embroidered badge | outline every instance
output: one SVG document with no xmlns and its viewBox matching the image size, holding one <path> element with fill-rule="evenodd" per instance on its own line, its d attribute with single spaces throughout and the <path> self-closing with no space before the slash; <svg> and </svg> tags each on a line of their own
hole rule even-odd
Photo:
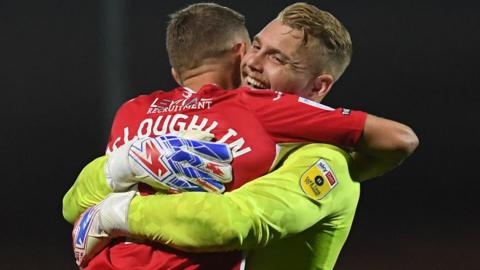
<svg viewBox="0 0 480 270">
<path fill-rule="evenodd" d="M 300 183 L 302 189 L 305 194 L 309 197 L 315 200 L 320 200 L 326 196 L 337 184 L 338 182 L 333 172 L 328 165 L 328 163 L 323 159 L 321 159 L 312 166 L 301 176 Z"/>
</svg>

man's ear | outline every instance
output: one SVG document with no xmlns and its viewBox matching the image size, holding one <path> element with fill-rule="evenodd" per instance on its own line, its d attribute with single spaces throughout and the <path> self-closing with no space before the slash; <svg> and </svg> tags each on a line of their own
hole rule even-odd
<svg viewBox="0 0 480 270">
<path fill-rule="evenodd" d="M 172 66 L 171 71 L 171 73 L 175 81 L 176 81 L 178 85 L 182 85 L 182 82 L 180 77 L 174 68 Z"/>
<path fill-rule="evenodd" d="M 236 53 L 237 53 L 243 57 L 246 54 L 247 48 L 248 50 L 246 42 L 238 42 L 240 43 L 236 43 L 233 47 L 233 51 Z"/>
<path fill-rule="evenodd" d="M 334 79 L 332 75 L 328 74 L 321 74 L 314 79 L 311 99 L 318 102 L 321 102 L 324 98 L 330 91 L 334 83 Z"/>
</svg>

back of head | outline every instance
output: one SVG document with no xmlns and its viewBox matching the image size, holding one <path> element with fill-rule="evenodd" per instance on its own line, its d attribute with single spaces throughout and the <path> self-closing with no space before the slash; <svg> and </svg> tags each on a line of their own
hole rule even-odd
<svg viewBox="0 0 480 270">
<path fill-rule="evenodd" d="M 237 43 L 244 42 L 249 39 L 248 33 L 245 24 L 244 16 L 229 8 L 212 3 L 197 3 L 189 6 L 170 15 L 170 20 L 167 29 L 166 45 L 171 65 L 181 77 L 183 72 L 200 66 L 207 60 L 215 59 L 220 57 L 233 47 Z"/>
<path fill-rule="evenodd" d="M 293 29 L 303 31 L 304 35 L 303 45 L 312 49 L 313 53 L 320 54 L 318 57 L 312 54 L 311 58 L 318 62 L 313 63 L 313 72 L 318 73 L 322 73 L 326 72 L 332 74 L 336 80 L 341 76 L 349 64 L 352 53 L 352 44 L 350 36 L 347 30 L 333 15 L 314 6 L 306 3 L 296 3 L 287 7 L 279 13 L 277 19 L 285 25 L 289 26 Z"/>
</svg>

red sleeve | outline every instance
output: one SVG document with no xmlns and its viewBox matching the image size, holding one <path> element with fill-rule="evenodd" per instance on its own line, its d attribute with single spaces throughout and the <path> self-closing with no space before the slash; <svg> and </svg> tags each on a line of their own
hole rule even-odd
<svg viewBox="0 0 480 270">
<path fill-rule="evenodd" d="M 351 147 L 355 145 L 360 138 L 363 131 L 367 114 L 364 112 L 339 108 L 333 109 L 327 106 L 290 94 L 273 91 L 257 90 L 245 90 L 242 96 L 243 100 L 248 108 L 254 112 L 263 124 L 265 128 L 273 138 L 275 142 L 318 142 L 331 144 L 346 147 Z"/>
</svg>

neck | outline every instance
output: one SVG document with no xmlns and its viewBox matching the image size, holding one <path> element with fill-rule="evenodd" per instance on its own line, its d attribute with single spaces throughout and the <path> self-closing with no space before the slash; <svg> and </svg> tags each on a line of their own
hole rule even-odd
<svg viewBox="0 0 480 270">
<path fill-rule="evenodd" d="M 240 82 L 239 75 L 240 73 L 238 64 L 237 68 L 235 64 L 227 63 L 224 64 L 220 63 L 207 63 L 200 67 L 189 70 L 184 72 L 182 77 L 183 77 L 182 85 L 191 89 L 195 91 L 199 91 L 201 87 L 207 84 L 215 84 L 225 89 L 233 89 L 239 87 Z"/>
<path fill-rule="evenodd" d="M 186 78 L 183 82 L 183 86 L 187 87 L 195 91 L 199 91 L 201 87 L 207 84 L 215 84 L 225 89 L 232 89 L 236 87 L 231 79 L 226 76 L 221 72 L 211 71 L 203 72 L 195 76 L 190 77 Z"/>
</svg>

